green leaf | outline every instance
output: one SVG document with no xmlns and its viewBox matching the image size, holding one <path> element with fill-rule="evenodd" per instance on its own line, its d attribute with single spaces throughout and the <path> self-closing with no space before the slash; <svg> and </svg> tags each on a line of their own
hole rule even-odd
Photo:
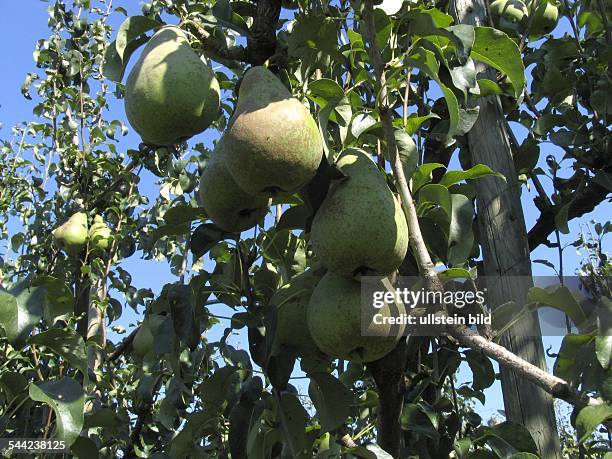
<svg viewBox="0 0 612 459">
<path fill-rule="evenodd" d="M 289 55 L 304 59 L 308 59 L 312 51 L 320 51 L 333 56 L 338 56 L 338 49 L 337 26 L 333 20 L 316 14 L 311 14 L 296 22 L 287 39 Z"/>
<path fill-rule="evenodd" d="M 62 280 L 49 276 L 41 276 L 35 278 L 32 282 L 32 286 L 44 289 L 43 318 L 50 324 L 54 324 L 60 320 L 68 321 L 66 320 L 73 315 L 74 307 L 74 296 L 72 292 Z"/>
<path fill-rule="evenodd" d="M 487 433 L 487 443 L 499 457 L 508 457 L 517 452 L 522 452 L 537 453 L 537 447 L 529 431 L 524 426 L 509 421 L 505 421 L 492 427 Z"/>
<path fill-rule="evenodd" d="M 123 58 L 118 54 L 116 46 L 116 41 L 111 42 L 106 48 L 101 67 L 102 75 L 108 79 L 115 82 L 120 83 L 122 79 L 128 62 L 132 54 L 141 46 L 149 40 L 149 37 L 144 36 L 133 40 L 128 44 L 123 53 Z"/>
<path fill-rule="evenodd" d="M 233 366 L 226 366 L 216 370 L 210 377 L 204 380 L 200 389 L 202 398 L 202 402 L 207 409 L 211 411 L 215 411 L 219 409 L 227 397 L 227 393 L 233 377 L 240 368 Z"/>
<path fill-rule="evenodd" d="M 472 59 L 468 59 L 465 64 L 455 66 L 448 69 L 454 86 L 463 93 L 463 103 L 466 103 L 468 92 L 477 86 L 476 79 L 476 71 L 474 62 Z"/>
<path fill-rule="evenodd" d="M 75 368 L 81 371 L 83 375 L 87 375 L 87 356 L 85 348 L 85 343 L 82 337 L 70 328 L 63 329 L 57 328 L 52 328 L 42 332 L 31 337 L 29 341 L 32 344 L 43 346 L 62 357 Z"/>
<path fill-rule="evenodd" d="M 570 230 L 568 225 L 569 217 L 569 211 L 574 201 L 575 197 L 570 200 L 570 201 L 566 203 L 556 212 L 554 217 L 555 223 L 556 228 L 563 234 L 569 234 Z"/>
<path fill-rule="evenodd" d="M 480 401 L 482 405 L 484 405 L 486 400 L 483 392 L 475 390 L 466 385 L 465 385 L 457 389 L 457 393 L 463 397 L 468 398 L 475 398 Z"/>
<path fill-rule="evenodd" d="M 207 411 L 196 411 L 190 415 L 183 429 L 170 440 L 169 456 L 174 459 L 184 459 L 203 456 L 202 452 L 199 448 L 200 443 L 205 434 L 212 434 L 218 425 L 219 419 L 217 413 Z"/>
<path fill-rule="evenodd" d="M 482 164 L 478 164 L 465 171 L 447 171 L 440 181 L 440 184 L 448 187 L 463 180 L 474 179 L 492 175 L 496 176 L 504 180 L 506 179 L 502 175 L 491 170 L 488 166 Z"/>
<path fill-rule="evenodd" d="M 432 205 L 442 208 L 450 220 L 452 216 L 452 201 L 451 196 L 447 188 L 439 184 L 428 184 L 421 188 L 418 194 L 418 213 L 421 215 L 426 212 L 427 208 Z"/>
<path fill-rule="evenodd" d="M 601 365 L 605 370 L 609 369 L 612 357 L 612 336 L 597 336 L 595 339 L 595 343 L 596 355 L 598 360 Z"/>
<path fill-rule="evenodd" d="M 437 119 L 441 118 L 437 114 L 431 113 L 424 116 L 419 116 L 415 114 L 411 114 L 407 119 L 405 129 L 409 135 L 413 135 L 417 133 L 423 123 L 429 119 L 433 118 Z"/>
<path fill-rule="evenodd" d="M 378 124 L 374 118 L 370 115 L 366 113 L 357 113 L 352 119 L 350 128 L 352 136 L 357 140 L 362 134 Z"/>
<path fill-rule="evenodd" d="M 471 54 L 472 58 L 487 64 L 507 75 L 511 82 L 514 89 L 514 97 L 519 98 L 522 93 L 525 84 L 524 67 L 520 52 L 515 42 L 504 33 L 496 29 L 488 27 L 475 27 L 475 39 Z"/>
<path fill-rule="evenodd" d="M 65 441 L 67 446 L 72 445 L 78 437 L 83 427 L 84 421 L 84 405 L 85 399 L 83 389 L 79 383 L 72 379 L 65 377 L 56 381 L 49 381 L 37 384 L 31 384 L 29 390 L 30 399 L 47 404 L 52 408 L 56 416 L 56 430 L 55 437 L 59 440 Z"/>
<path fill-rule="evenodd" d="M 91 414 L 85 416 L 84 423 L 84 428 L 87 429 L 95 427 L 105 427 L 110 428 L 114 427 L 121 422 L 119 417 L 113 409 L 105 407 L 103 407 Z"/>
<path fill-rule="evenodd" d="M 71 453 L 74 454 L 74 457 L 86 459 L 99 459 L 99 448 L 97 444 L 91 439 L 86 437 L 79 436 L 73 444 L 70 449 Z"/>
<path fill-rule="evenodd" d="M 423 186 L 428 183 L 432 181 L 432 172 L 437 169 L 447 167 L 442 164 L 438 163 L 426 163 L 419 166 L 415 172 L 412 177 L 412 189 L 413 193 L 419 190 Z"/>
<path fill-rule="evenodd" d="M 521 305 L 511 301 L 509 301 L 494 308 L 492 315 L 492 328 L 497 337 L 501 336 L 523 317 L 527 312 L 532 311 L 529 304 L 527 305 Z"/>
<path fill-rule="evenodd" d="M 491 386 L 495 380 L 495 374 L 493 366 L 490 359 L 479 351 L 469 350 L 464 352 L 468 364 L 473 374 L 472 388 L 477 391 L 485 389 Z"/>
<path fill-rule="evenodd" d="M 496 83 L 490 80 L 486 79 L 478 79 L 477 82 L 479 89 L 480 95 L 484 97 L 494 95 L 500 95 L 504 94 L 504 90 Z"/>
<path fill-rule="evenodd" d="M 605 403 L 598 405 L 583 407 L 579 412 L 576 419 L 576 427 L 579 439 L 579 443 L 582 443 L 587 440 L 596 427 L 607 420 L 612 419 L 612 405 Z"/>
<path fill-rule="evenodd" d="M 583 335 L 567 334 L 563 339 L 555 362 L 553 368 L 553 374 L 558 377 L 570 383 L 576 382 L 578 378 L 577 371 L 577 366 L 579 363 L 577 358 L 582 348 L 593 340 L 593 336 Z"/>
<path fill-rule="evenodd" d="M 190 241 L 190 248 L 194 256 L 194 260 L 197 260 L 211 249 L 220 241 L 229 234 L 225 232 L 213 224 L 208 223 L 198 226 L 192 233 Z"/>
<path fill-rule="evenodd" d="M 329 119 L 343 126 L 347 126 L 351 122 L 352 112 L 349 100 L 346 96 L 344 90 L 334 80 L 323 78 L 310 83 L 308 97 L 321 107 L 321 112 L 329 113 Z"/>
<path fill-rule="evenodd" d="M 533 287 L 529 290 L 527 298 L 529 302 L 536 302 L 562 311 L 569 316 L 572 321 L 577 327 L 581 327 L 586 322 L 587 318 L 582 308 L 570 290 L 566 286 L 560 285 L 556 285 L 545 288 Z"/>
<path fill-rule="evenodd" d="M 195 207 L 185 204 L 177 204 L 167 210 L 163 217 L 166 222 L 171 225 L 178 225 L 186 223 L 190 223 L 193 221 L 205 218 L 206 214 L 204 209 L 199 207 Z"/>
<path fill-rule="evenodd" d="M 351 391 L 337 379 L 328 373 L 314 373 L 309 375 L 311 381 L 308 390 L 309 395 L 316 409 L 321 426 L 322 433 L 331 431 L 343 425 L 350 414 L 350 407 L 353 401 Z"/>
<path fill-rule="evenodd" d="M 308 420 L 308 414 L 297 397 L 295 395 L 284 392 L 280 398 L 280 406 L 277 408 L 282 411 L 277 418 L 277 422 L 282 423 L 286 423 L 286 427 L 290 438 L 286 439 L 290 441 L 296 456 L 300 457 L 302 452 L 306 447 L 306 427 Z"/>
<path fill-rule="evenodd" d="M 293 206 L 283 212 L 279 221 L 276 226 L 276 230 L 289 229 L 305 229 L 308 221 L 312 214 L 311 210 L 305 205 L 300 205 L 296 206 Z"/>
<path fill-rule="evenodd" d="M 148 31 L 163 25 L 164 24 L 144 16 L 133 16 L 126 19 L 120 26 L 117 33 L 116 44 L 116 48 L 117 54 L 122 61 L 125 62 L 125 51 L 129 43 L 143 34 Z"/>
<path fill-rule="evenodd" d="M 17 284 L 9 291 L 0 289 L 0 328 L 4 330 L 5 335 L 13 346 L 19 346 L 24 344 L 27 337 L 34 327 L 40 320 L 43 314 L 44 290 L 39 287 L 32 287 L 30 279 L 25 279 Z"/>
<path fill-rule="evenodd" d="M 28 387 L 28 382 L 26 378 L 21 373 L 7 371 L 0 375 L 0 388 L 6 398 L 9 402 L 24 393 Z"/>
<path fill-rule="evenodd" d="M 474 211 L 473 205 L 470 199 L 461 194 L 451 194 L 452 206 L 452 215 L 448 237 L 448 264 L 453 265 L 461 265 L 469 258 L 474 242 L 474 237 L 472 229 L 472 223 Z"/>
<path fill-rule="evenodd" d="M 458 101 L 455 95 L 452 90 L 442 83 L 440 82 L 439 84 L 443 93 L 447 106 L 449 114 L 449 127 L 447 137 L 448 140 L 456 133 L 459 125 L 460 117 L 460 110 Z"/>
</svg>

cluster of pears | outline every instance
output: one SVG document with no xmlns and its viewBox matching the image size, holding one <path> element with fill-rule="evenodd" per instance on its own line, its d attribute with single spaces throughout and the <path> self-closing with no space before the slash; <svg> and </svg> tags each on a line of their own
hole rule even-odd
<svg viewBox="0 0 612 459">
<path fill-rule="evenodd" d="M 495 0 L 490 5 L 490 10 L 495 26 L 501 30 L 509 34 L 522 33 L 529 24 L 529 36 L 532 38 L 538 38 L 551 32 L 555 27 L 558 21 L 559 14 L 559 10 L 557 6 L 547 0 L 531 0 L 526 3 L 521 0 Z"/>
<path fill-rule="evenodd" d="M 220 88 L 213 72 L 191 47 L 185 33 L 177 26 L 165 26 L 155 33 L 145 47 L 140 57 L 129 74 L 125 89 L 125 108 L 127 117 L 131 125 L 142 138 L 145 143 L 160 146 L 174 145 L 203 131 L 218 117 L 220 104 Z"/>
<path fill-rule="evenodd" d="M 199 199 L 207 214 L 220 228 L 230 232 L 240 232 L 255 226 L 267 213 L 272 196 L 291 194 L 302 188 L 312 179 L 321 161 L 323 148 L 318 126 L 305 106 L 291 95 L 289 91 L 275 75 L 264 67 L 258 66 L 248 70 L 242 81 L 235 110 L 226 130 L 216 146 L 200 180 Z"/>
<path fill-rule="evenodd" d="M 111 229 L 104 222 L 101 216 L 96 215 L 90 228 L 88 225 L 87 215 L 82 212 L 76 212 L 64 223 L 52 231 L 52 235 L 57 245 L 67 253 L 72 256 L 78 256 L 87 245 L 89 250 L 93 253 L 101 253 L 106 250 L 109 246 L 111 235 Z"/>
<path fill-rule="evenodd" d="M 371 319 L 375 313 L 387 316 L 402 313 L 399 305 L 387 305 L 376 311 L 372 308 L 362 308 L 362 287 L 357 275 L 387 276 L 393 274 L 405 258 L 408 246 L 408 227 L 399 202 L 388 186 L 385 178 L 367 153 L 361 150 L 349 149 L 341 154 L 336 164 L 346 177 L 333 183 L 322 205 L 315 215 L 312 225 L 310 239 L 314 253 L 326 270 L 324 274 L 310 270 L 294 277 L 273 296 L 270 302 L 277 307 L 277 340 L 281 346 L 294 347 L 301 356 L 311 356 L 314 348 L 332 357 L 362 363 L 380 359 L 394 348 L 403 333 L 403 328 L 374 324 Z M 369 324 L 367 337 L 362 331 L 363 322 Z"/>
</svg>

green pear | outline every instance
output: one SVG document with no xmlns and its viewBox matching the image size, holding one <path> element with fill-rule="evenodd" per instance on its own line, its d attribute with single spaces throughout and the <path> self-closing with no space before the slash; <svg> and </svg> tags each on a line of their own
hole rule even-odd
<svg viewBox="0 0 612 459">
<path fill-rule="evenodd" d="M 244 192 L 235 181 L 227 169 L 225 162 L 226 154 L 226 147 L 225 138 L 222 138 L 217 145 L 201 176 L 199 190 L 199 199 L 207 214 L 212 221 L 223 230 L 230 232 L 240 232 L 251 228 L 263 219 L 268 211 L 269 203 L 269 198 L 252 196 Z"/>
<path fill-rule="evenodd" d="M 109 246 L 111 234 L 111 230 L 104 222 L 101 216 L 97 215 L 94 218 L 93 223 L 89 231 L 89 249 L 95 251 L 102 251 L 107 250 Z"/>
<path fill-rule="evenodd" d="M 528 12 L 526 5 L 520 0 L 496 0 L 490 4 L 490 11 L 494 22 L 497 28 L 507 33 L 518 32 L 520 31 L 522 26 L 521 24 L 527 16 Z"/>
<path fill-rule="evenodd" d="M 143 357 L 147 354 L 153 349 L 153 345 L 154 341 L 153 336 L 151 329 L 150 324 L 145 320 L 140 326 L 134 337 L 132 344 L 134 354 L 140 357 Z"/>
<path fill-rule="evenodd" d="M 306 312 L 309 300 L 315 287 L 321 278 L 321 275 L 312 271 L 306 271 L 295 276 L 286 284 L 276 291 L 269 302 L 277 307 L 276 336 L 274 346 L 277 352 L 286 347 L 291 347 L 301 356 L 315 356 L 319 353 L 316 345 L 305 326 L 306 320 Z"/>
<path fill-rule="evenodd" d="M 70 255 L 76 256 L 81 252 L 87 241 L 88 233 L 87 215 L 82 212 L 77 212 L 70 217 L 66 222 L 52 231 L 52 235 L 56 243 Z"/>
<path fill-rule="evenodd" d="M 136 356 L 142 358 L 150 354 L 154 349 L 154 336 L 153 332 L 158 328 L 165 319 L 162 315 L 152 314 L 145 317 L 145 318 L 139 327 L 132 342 L 133 351 Z"/>
<path fill-rule="evenodd" d="M 342 153 L 336 164 L 347 177 L 333 183 L 326 198 L 314 217 L 311 230 L 311 241 L 315 254 L 328 269 L 338 274 L 351 277 L 357 274 L 380 275 L 388 275 L 398 268 L 406 255 L 408 244 L 408 227 L 399 202 L 388 187 L 385 178 L 366 152 L 355 149 L 349 149 Z"/>
<path fill-rule="evenodd" d="M 253 67 L 246 74 L 241 84 L 236 108 L 225 136 L 227 143 L 227 153 L 226 161 L 229 171 L 242 189 L 251 195 L 268 195 L 292 193 L 300 189 L 314 176 L 321 161 L 323 149 L 321 138 L 317 124 L 303 104 L 293 97 L 277 77 L 264 67 Z"/>
<path fill-rule="evenodd" d="M 530 5 L 530 13 L 533 17 L 529 31 L 529 36 L 532 38 L 538 38 L 551 32 L 555 28 L 558 21 L 559 13 L 558 7 L 545 0 L 540 0 L 536 3 L 532 2 Z"/>
<path fill-rule="evenodd" d="M 332 272 L 328 271 L 315 288 L 310 299 L 307 311 L 307 324 L 311 335 L 319 349 L 330 356 L 356 362 L 370 362 L 381 358 L 394 349 L 404 330 L 404 326 L 399 326 L 384 324 L 375 324 L 371 318 L 377 313 L 385 317 L 406 313 L 402 305 L 395 305 L 393 310 L 388 304 L 379 309 L 367 307 L 362 315 L 361 296 L 361 283 L 351 279 L 347 279 Z M 368 320 L 368 330 L 375 336 L 363 336 L 361 320 Z"/>
<path fill-rule="evenodd" d="M 220 98 L 220 88 L 212 70 L 200 58 L 191 47 L 183 31 L 175 26 L 167 26 L 160 29 L 149 41 L 128 77 L 125 90 L 125 109 L 129 122 L 142 138 L 145 143 L 162 146 L 175 144 L 205 130 L 218 117 Z"/>
</svg>

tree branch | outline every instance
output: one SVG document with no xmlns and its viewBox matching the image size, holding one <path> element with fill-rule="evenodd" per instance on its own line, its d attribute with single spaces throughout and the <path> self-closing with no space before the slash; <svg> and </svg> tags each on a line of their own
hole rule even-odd
<svg viewBox="0 0 612 459">
<path fill-rule="evenodd" d="M 121 343 L 117 346 L 109 357 L 109 361 L 113 362 L 117 360 L 131 345 L 140 327 L 140 326 L 134 329 Z"/>
<path fill-rule="evenodd" d="M 276 30 L 280 15 L 281 7 L 281 0 L 258 0 L 256 14 L 253 19 L 253 23 L 249 31 L 249 35 L 247 41 L 246 60 L 254 66 L 262 64 L 275 54 L 277 41 L 276 34 Z"/>
<path fill-rule="evenodd" d="M 606 188 L 596 183 L 591 182 L 581 191 L 577 192 L 570 206 L 568 213 L 568 220 L 579 217 L 594 210 L 596 206 L 602 202 L 610 192 Z M 535 224 L 528 232 L 529 247 L 531 251 L 535 250 L 539 245 L 546 242 L 548 237 L 555 229 L 555 216 L 564 205 L 556 205 L 543 210 Z"/>
<path fill-rule="evenodd" d="M 578 391 L 565 381 L 522 359 L 504 347 L 481 336 L 465 326 L 452 326 L 447 329 L 448 333 L 456 339 L 463 346 L 477 349 L 481 351 L 489 357 L 495 360 L 501 365 L 511 368 L 516 374 L 530 381 L 552 395 L 553 397 L 561 399 L 577 407 L 583 407 L 589 405 L 600 405 L 602 402 Z"/>
<path fill-rule="evenodd" d="M 372 0 L 366 0 L 364 7 L 364 17 L 365 25 L 364 36 L 377 80 L 380 84 L 378 107 L 394 176 L 400 193 L 402 206 L 407 222 L 409 231 L 410 245 L 420 270 L 428 287 L 442 288 L 421 233 L 416 210 L 398 153 L 398 150 L 393 128 L 392 109 L 389 104 L 388 92 L 386 83 L 385 66 L 375 39 L 375 27 Z"/>
<path fill-rule="evenodd" d="M 436 279 L 432 286 L 434 290 L 444 290 L 438 279 L 421 233 L 415 208 L 397 152 L 390 110 L 387 104 L 386 80 L 380 51 L 375 42 L 375 35 L 372 0 L 366 0 L 364 12 L 365 26 L 365 38 L 376 75 L 381 86 L 379 108 L 382 123 L 391 158 L 391 162 L 402 200 L 402 204 L 410 229 L 410 244 L 422 275 Z M 580 407 L 600 404 L 601 402 L 577 391 L 565 381 L 552 375 L 521 358 L 505 348 L 483 337 L 466 327 L 455 326 L 447 329 L 448 333 L 460 342 L 462 346 L 478 349 L 502 365 L 512 369 L 519 375 L 527 379 L 555 397 L 566 401 Z M 591 202 L 585 198 L 577 197 L 570 211 L 570 215 L 583 211 L 581 215 L 586 212 L 586 201 Z M 588 194 L 595 194 L 597 190 L 594 183 L 582 192 L 586 194 L 588 189 L 593 190 Z M 552 220 L 551 232 L 554 228 L 554 218 Z"/>
</svg>

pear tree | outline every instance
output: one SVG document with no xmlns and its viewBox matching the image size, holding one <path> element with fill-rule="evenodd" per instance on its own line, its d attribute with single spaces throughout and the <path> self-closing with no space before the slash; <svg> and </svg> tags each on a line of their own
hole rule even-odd
<svg viewBox="0 0 612 459">
<path fill-rule="evenodd" d="M 49 34 L 32 38 L 34 61 L 20 90 L 33 115 L 28 121 L 0 130 L 0 354 L 0 438 L 60 439 L 65 457 L 381 458 L 446 457 L 468 458 L 605 457 L 612 420 L 609 256 L 606 252 L 612 160 L 610 141 L 611 104 L 609 4 L 601 0 L 494 0 L 412 1 L 200 0 L 55 0 L 26 7 L 45 11 Z M 411 312 L 409 305 L 390 301 L 375 310 L 362 308 L 367 279 L 376 278 L 389 290 L 408 277 L 435 294 L 470 293 L 497 264 L 510 271 L 517 266 L 554 270 L 559 285 L 524 288 L 525 301 L 509 301 L 492 311 L 497 328 L 446 324 L 434 336 L 419 336 L 408 324 L 392 323 L 394 315 Z M 567 333 L 551 353 L 555 365 L 549 372 L 519 347 L 543 346 L 534 312 L 546 307 L 566 313 Z M 516 385 L 544 395 L 547 401 L 526 407 L 521 418 L 511 400 Z M 528 341 L 515 334 L 519 321 L 530 321 L 536 332 Z M 569 269 L 579 269 L 580 293 L 569 289 Z M 447 318 L 456 305 L 437 306 L 436 317 Z M 500 378 L 505 405 L 490 394 Z M 502 150 L 491 138 L 505 138 Z M 551 398 L 559 402 L 556 420 Z"/>
</svg>

